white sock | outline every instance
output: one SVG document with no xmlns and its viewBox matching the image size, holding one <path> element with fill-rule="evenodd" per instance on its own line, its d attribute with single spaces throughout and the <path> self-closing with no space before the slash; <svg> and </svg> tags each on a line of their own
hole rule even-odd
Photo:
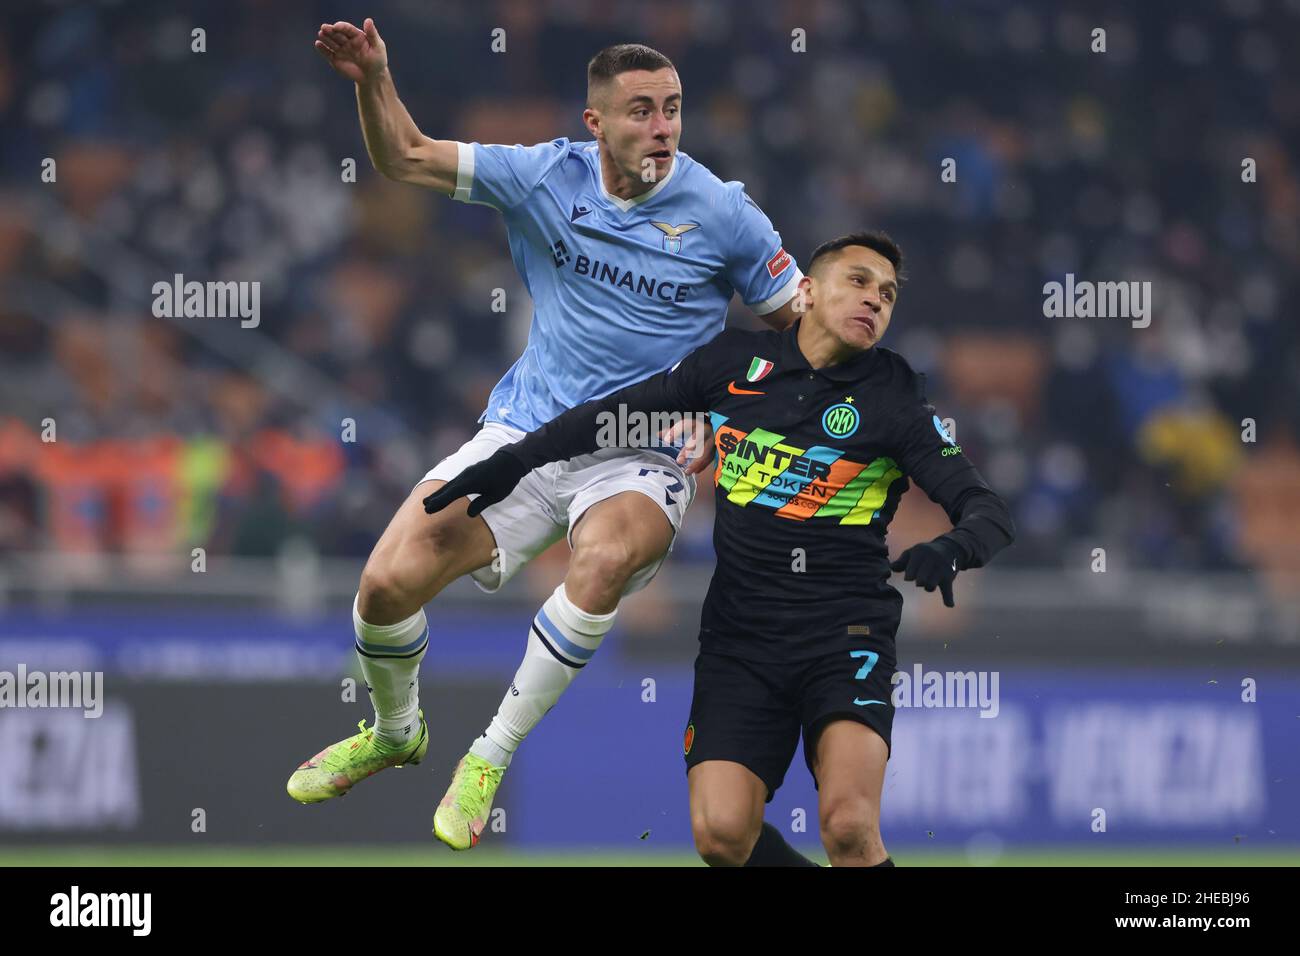
<svg viewBox="0 0 1300 956">
<path fill-rule="evenodd" d="M 397 624 L 382 626 L 369 624 L 361 618 L 355 599 L 353 613 L 357 654 L 375 712 L 374 726 L 376 740 L 390 748 L 402 747 L 415 739 L 419 732 L 418 705 L 418 669 L 428 646 L 428 626 L 423 608 Z"/>
<path fill-rule="evenodd" d="M 525 656 L 497 713 L 484 733 L 470 748 L 470 752 L 497 766 L 507 766 L 519 744 L 556 702 L 580 670 L 592 657 L 612 625 L 617 611 L 602 615 L 588 614 L 569 601 L 563 582 L 545 602 L 532 623 Z"/>
</svg>

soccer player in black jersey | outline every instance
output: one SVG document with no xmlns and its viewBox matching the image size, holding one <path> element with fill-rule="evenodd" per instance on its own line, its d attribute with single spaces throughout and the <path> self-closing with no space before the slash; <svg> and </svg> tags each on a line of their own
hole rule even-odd
<svg viewBox="0 0 1300 956">
<path fill-rule="evenodd" d="M 469 494 L 471 515 L 502 499 L 532 467 L 596 451 L 612 432 L 608 424 L 664 412 L 709 412 L 717 451 L 714 544 L 718 560 L 702 613 L 693 702 L 684 740 L 693 831 L 698 852 L 711 865 L 811 865 L 762 820 L 764 807 L 782 782 L 803 731 L 805 757 L 818 787 L 820 835 L 833 866 L 892 866 L 879 832 L 880 800 L 890 745 L 895 642 L 903 598 L 887 581 L 891 568 L 953 605 L 952 583 L 958 572 L 982 566 L 1015 536 L 1011 514 L 951 437 L 925 396 L 925 381 L 898 353 L 876 346 L 889 326 L 898 293 L 901 252 L 881 233 L 858 233 L 825 243 L 815 251 L 799 288 L 801 319 L 786 332 L 726 330 L 670 370 L 571 410 L 466 471 L 424 501 L 430 514 Z M 910 479 L 943 507 L 955 527 L 933 540 L 909 548 L 890 566 L 884 534 Z"/>
</svg>

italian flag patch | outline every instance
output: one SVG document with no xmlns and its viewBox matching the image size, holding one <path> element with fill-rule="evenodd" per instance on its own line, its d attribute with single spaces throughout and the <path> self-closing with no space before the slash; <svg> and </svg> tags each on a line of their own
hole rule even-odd
<svg viewBox="0 0 1300 956">
<path fill-rule="evenodd" d="M 746 376 L 746 380 L 751 383 L 761 381 L 774 367 L 773 363 L 767 360 L 756 357 L 753 357 L 752 361 Z"/>
</svg>

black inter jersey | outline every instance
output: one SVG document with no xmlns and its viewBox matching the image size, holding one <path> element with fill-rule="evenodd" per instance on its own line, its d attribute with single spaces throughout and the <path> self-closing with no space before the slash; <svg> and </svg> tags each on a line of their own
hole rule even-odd
<svg viewBox="0 0 1300 956">
<path fill-rule="evenodd" d="M 951 439 L 924 393 L 924 379 L 897 353 L 876 346 L 838 365 L 812 369 L 797 345 L 798 324 L 784 332 L 725 331 L 670 370 L 571 410 L 506 449 L 533 467 L 597 450 L 610 421 L 625 421 L 633 413 L 709 411 L 715 432 L 716 568 L 701 617 L 703 648 L 756 661 L 803 660 L 854 642 L 851 635 L 895 636 L 902 598 L 890 584 L 885 532 L 901 497 L 913 480 L 946 510 L 955 527 L 945 536 L 959 548 L 958 569 L 980 567 L 1014 536 L 1010 512 Z"/>
</svg>

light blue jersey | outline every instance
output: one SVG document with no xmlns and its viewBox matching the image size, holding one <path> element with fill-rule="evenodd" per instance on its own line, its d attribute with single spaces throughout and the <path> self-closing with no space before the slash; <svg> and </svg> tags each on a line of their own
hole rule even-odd
<svg viewBox="0 0 1300 956">
<path fill-rule="evenodd" d="M 573 143 L 563 138 L 529 147 L 460 143 L 456 199 L 493 206 L 504 213 L 512 259 L 535 304 L 527 348 L 494 389 L 481 421 L 500 422 L 530 432 L 573 406 L 607 394 L 672 366 L 722 330 L 729 302 L 736 291 L 757 315 L 769 313 L 792 300 L 802 274 L 767 217 L 736 182 L 725 183 L 680 150 L 662 182 L 630 201 L 611 196 L 603 186 L 597 143 Z"/>
</svg>

